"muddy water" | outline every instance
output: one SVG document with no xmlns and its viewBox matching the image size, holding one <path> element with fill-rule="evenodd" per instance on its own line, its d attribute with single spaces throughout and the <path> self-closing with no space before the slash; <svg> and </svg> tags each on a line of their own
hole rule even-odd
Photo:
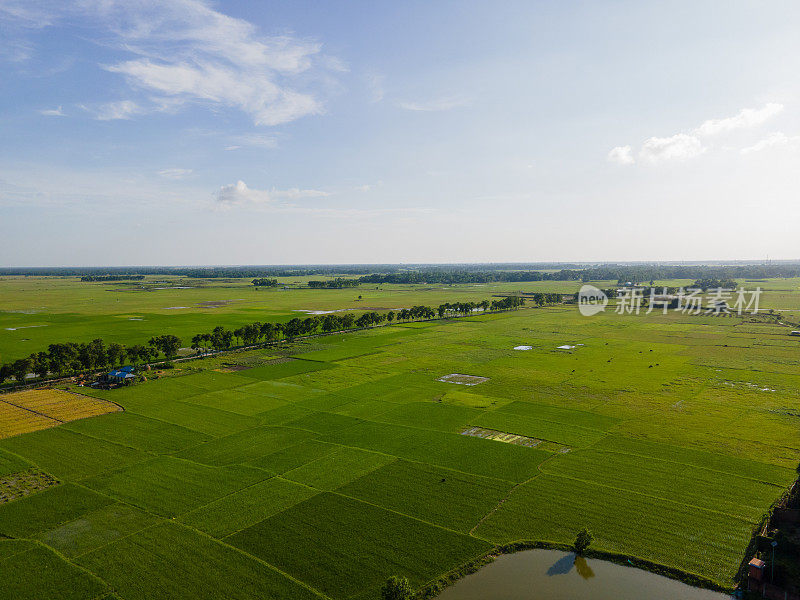
<svg viewBox="0 0 800 600">
<path fill-rule="evenodd" d="M 545 550 L 530 550 L 502 556 L 476 573 L 466 577 L 447 589 L 436 600 L 720 600 L 729 600 L 728 595 L 692 587 L 680 582 L 635 568 L 620 565 L 596 559 L 585 559 L 563 551 Z"/>
</svg>

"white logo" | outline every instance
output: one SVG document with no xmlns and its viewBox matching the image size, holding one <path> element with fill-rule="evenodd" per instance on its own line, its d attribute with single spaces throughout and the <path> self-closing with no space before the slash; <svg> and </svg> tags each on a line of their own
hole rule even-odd
<svg viewBox="0 0 800 600">
<path fill-rule="evenodd" d="M 603 291 L 592 285 L 586 284 L 581 287 L 578 294 L 578 305 L 580 313 L 584 316 L 591 316 L 603 311 L 608 303 L 608 297 Z"/>
</svg>

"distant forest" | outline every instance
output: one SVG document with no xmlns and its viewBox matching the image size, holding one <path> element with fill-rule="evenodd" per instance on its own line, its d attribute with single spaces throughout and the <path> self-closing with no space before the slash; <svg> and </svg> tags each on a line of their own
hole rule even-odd
<svg viewBox="0 0 800 600">
<path fill-rule="evenodd" d="M 94 282 L 117 281 L 130 281 L 143 280 L 146 275 L 125 275 L 121 274 L 119 275 L 86 275 L 81 277 L 81 281 L 86 282 Z"/>
<path fill-rule="evenodd" d="M 664 263 L 645 264 L 641 263 L 615 264 L 531 263 L 397 265 L 302 265 L 223 267 L 119 267 L 51 268 L 0 268 L 0 275 L 13 276 L 79 276 L 84 281 L 119 281 L 140 279 L 145 275 L 170 275 L 197 278 L 250 278 L 323 276 L 336 277 L 335 283 L 314 280 L 310 285 L 323 288 L 356 286 L 356 282 L 368 284 L 394 283 L 399 284 L 435 284 L 548 281 L 588 281 L 597 280 L 639 283 L 668 279 L 710 280 L 759 279 L 800 276 L 800 262 L 786 262 L 763 264 L 748 263 L 679 265 Z M 360 276 L 356 279 L 343 279 L 340 275 Z"/>
</svg>

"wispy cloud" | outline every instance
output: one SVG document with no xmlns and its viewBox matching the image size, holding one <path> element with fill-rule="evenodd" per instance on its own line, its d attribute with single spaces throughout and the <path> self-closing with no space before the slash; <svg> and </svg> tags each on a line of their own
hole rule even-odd
<svg viewBox="0 0 800 600">
<path fill-rule="evenodd" d="M 263 190 L 250 188 L 240 179 L 235 184 L 223 185 L 215 194 L 215 198 L 220 205 L 228 207 L 236 205 L 251 204 L 275 204 L 281 200 L 294 200 L 308 198 L 316 198 L 329 196 L 329 193 L 321 190 L 293 188 L 282 190 L 277 189 Z"/>
<path fill-rule="evenodd" d="M 145 111 L 135 102 L 127 100 L 105 103 L 94 107 L 84 106 L 82 107 L 93 113 L 96 119 L 101 121 L 118 120 L 125 120 L 129 119 L 138 114 L 140 114 Z"/>
<path fill-rule="evenodd" d="M 399 107 L 406 110 L 428 112 L 441 111 L 445 111 L 468 105 L 468 101 L 464 98 L 459 96 L 451 96 L 425 101 L 403 101 L 398 103 Z"/>
<path fill-rule="evenodd" d="M 65 116 L 62 106 L 58 106 L 57 108 L 53 109 L 45 109 L 39 110 L 39 114 L 46 116 Z"/>
<path fill-rule="evenodd" d="M 645 141 L 640 152 L 640 158 L 651 163 L 656 163 L 669 160 L 684 160 L 698 156 L 704 153 L 706 149 L 698 138 L 694 136 L 680 133 L 666 138 L 652 137 Z"/>
<path fill-rule="evenodd" d="M 17 0 L 0 0 L 0 18 L 30 27 L 56 26 L 62 18 L 80 18 L 86 23 L 99 25 L 98 42 L 133 56 L 129 59 L 101 65 L 106 71 L 123 76 L 129 85 L 131 95 L 126 101 L 139 105 L 137 112 L 128 111 L 122 119 L 137 114 L 175 110 L 187 104 L 198 103 L 241 110 L 250 116 L 256 125 L 274 126 L 306 116 L 324 112 L 323 102 L 315 88 L 320 81 L 330 81 L 330 73 L 342 72 L 348 67 L 338 58 L 323 55 L 320 43 L 291 34 L 265 35 L 247 20 L 228 16 L 217 10 L 206 0 L 136 0 L 81 0 L 70 3 L 46 3 L 42 9 L 33 10 Z"/>
<path fill-rule="evenodd" d="M 322 63 L 320 43 L 287 35 L 264 36 L 249 22 L 228 16 L 211 8 L 209 4 L 200 0 L 182 0 L 171 3 L 150 0 L 134 3 L 111 1 L 102 3 L 102 14 L 111 21 L 121 24 L 115 29 L 123 47 L 140 57 L 106 66 L 107 71 L 123 75 L 131 86 L 151 94 L 185 102 L 204 102 L 239 109 L 250 115 L 256 125 L 277 125 L 323 111 L 322 103 L 314 94 L 297 89 L 294 85 L 297 76 L 308 73 L 316 63 Z"/>
<path fill-rule="evenodd" d="M 158 175 L 165 178 L 178 180 L 183 179 L 193 173 L 193 169 L 175 168 L 169 168 L 158 171 Z"/>
<path fill-rule="evenodd" d="M 630 145 L 619 146 L 612 149 L 608 154 L 607 159 L 611 162 L 622 165 L 627 165 L 634 164 L 635 160 L 632 153 L 632 149 Z"/>
<path fill-rule="evenodd" d="M 278 144 L 278 138 L 274 136 L 259 134 L 245 134 L 228 137 L 229 145 L 225 147 L 225 150 L 230 151 L 241 149 L 243 147 L 276 148 Z"/>
<path fill-rule="evenodd" d="M 736 130 L 750 128 L 762 125 L 771 118 L 782 112 L 784 108 L 783 104 L 775 103 L 769 103 L 759 109 L 746 108 L 742 110 L 734 116 L 721 119 L 711 119 L 704 122 L 695 130 L 697 134 L 703 136 L 711 136 Z"/>
<path fill-rule="evenodd" d="M 800 136 L 788 136 L 781 132 L 775 132 L 757 142 L 751 146 L 740 149 L 740 153 L 744 155 L 762 151 L 773 148 L 787 148 L 793 150 L 800 149 Z"/>
</svg>

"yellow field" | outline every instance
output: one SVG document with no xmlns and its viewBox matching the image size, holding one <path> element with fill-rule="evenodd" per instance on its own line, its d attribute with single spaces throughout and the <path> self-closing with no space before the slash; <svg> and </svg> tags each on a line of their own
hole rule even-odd
<svg viewBox="0 0 800 600">
<path fill-rule="evenodd" d="M 60 390 L 46 389 L 39 389 L 12 393 L 0 396 L 0 439 L 55 426 L 61 423 L 121 410 L 119 406 L 109 402 Z"/>
</svg>

